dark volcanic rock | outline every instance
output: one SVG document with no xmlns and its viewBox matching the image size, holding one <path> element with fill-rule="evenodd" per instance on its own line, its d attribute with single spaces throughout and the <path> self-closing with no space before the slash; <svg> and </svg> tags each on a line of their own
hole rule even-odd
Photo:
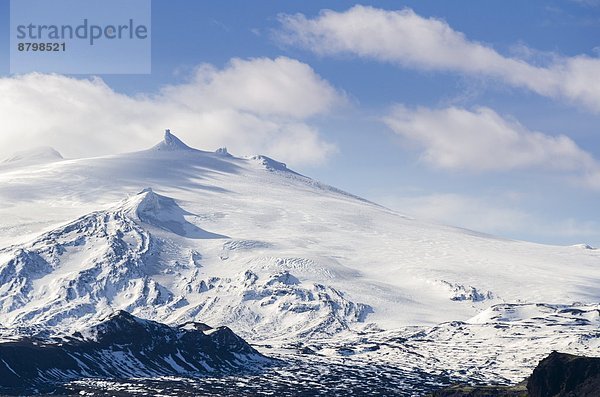
<svg viewBox="0 0 600 397">
<path fill-rule="evenodd" d="M 534 370 L 528 381 L 527 386 L 530 397 L 595 397 L 600 396 L 600 358 L 582 357 L 563 353 L 553 352 L 546 358 L 542 360 Z"/>
<path fill-rule="evenodd" d="M 226 327 L 212 328 L 200 323 L 189 323 L 176 327 L 137 318 L 122 310 L 102 322 L 81 333 L 76 333 L 73 337 L 58 339 L 24 338 L 20 340 L 0 343 L 0 391 L 30 390 L 81 378 L 107 378 L 120 379 L 138 377 L 213 375 L 235 373 L 257 368 L 276 361 L 266 358 Z"/>
</svg>

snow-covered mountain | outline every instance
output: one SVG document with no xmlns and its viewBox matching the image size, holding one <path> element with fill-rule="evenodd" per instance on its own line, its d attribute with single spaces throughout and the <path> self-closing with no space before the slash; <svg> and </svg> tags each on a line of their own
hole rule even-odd
<svg viewBox="0 0 600 397">
<path fill-rule="evenodd" d="M 235 157 L 222 148 L 213 153 L 192 149 L 167 130 L 164 140 L 148 150 L 95 158 L 0 164 L 0 322 L 4 336 L 44 331 L 60 334 L 88 328 L 115 311 L 124 310 L 142 318 L 174 325 L 194 321 L 226 326 L 253 342 L 328 341 L 334 345 L 359 332 L 379 336 L 446 323 L 478 318 L 504 304 L 594 304 L 600 300 L 600 252 L 587 246 L 550 246 L 502 239 L 474 232 L 415 220 L 287 169 L 286 165 L 265 156 Z"/>
</svg>

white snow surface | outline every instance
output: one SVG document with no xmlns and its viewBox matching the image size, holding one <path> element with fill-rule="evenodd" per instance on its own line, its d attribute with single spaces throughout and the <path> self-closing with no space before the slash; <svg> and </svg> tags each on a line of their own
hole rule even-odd
<svg viewBox="0 0 600 397">
<path fill-rule="evenodd" d="M 429 327 L 446 322 L 470 320 L 471 327 L 485 322 L 501 304 L 594 305 L 600 301 L 600 251 L 573 246 L 551 246 L 508 240 L 466 230 L 416 220 L 288 170 L 284 164 L 264 156 L 234 157 L 223 150 L 209 152 L 191 149 L 168 131 L 164 140 L 151 149 L 127 154 L 0 167 L 0 326 L 8 331 L 49 326 L 56 332 L 74 332 L 120 308 L 141 317 L 168 323 L 199 321 L 215 326 L 225 325 L 249 340 L 285 341 L 330 338 L 356 331 L 387 332 L 416 326 Z"/>
</svg>

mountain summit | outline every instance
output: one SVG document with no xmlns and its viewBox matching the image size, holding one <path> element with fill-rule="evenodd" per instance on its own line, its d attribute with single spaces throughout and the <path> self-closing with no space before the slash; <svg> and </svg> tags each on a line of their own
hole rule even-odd
<svg viewBox="0 0 600 397">
<path fill-rule="evenodd" d="M 171 133 L 170 129 L 166 129 L 164 135 L 164 139 L 159 143 L 152 148 L 153 150 L 160 151 L 166 151 L 187 150 L 195 150 L 187 145 L 177 137 Z"/>
</svg>

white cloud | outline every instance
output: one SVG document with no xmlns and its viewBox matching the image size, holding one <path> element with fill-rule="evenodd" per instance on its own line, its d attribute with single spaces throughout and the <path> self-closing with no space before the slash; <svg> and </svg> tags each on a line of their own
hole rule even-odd
<svg viewBox="0 0 600 397">
<path fill-rule="evenodd" d="M 576 143 L 564 135 L 552 136 L 539 132 L 529 130 L 514 120 L 502 117 L 491 109 L 482 107 L 471 110 L 454 107 L 439 109 L 420 108 L 410 109 L 403 106 L 396 106 L 384 120 L 393 131 L 424 149 L 423 156 L 424 160 L 436 167 L 451 169 L 464 169 L 472 171 L 497 171 L 528 168 L 542 168 L 568 171 L 587 172 L 600 169 L 597 163 L 590 154 L 578 147 Z"/>
<path fill-rule="evenodd" d="M 0 78 L 0 119 L 3 123 L 3 131 L 0 135 L 0 157 L 32 145 L 52 145 L 67 156 L 89 156 L 137 150 L 150 146 L 160 140 L 163 128 L 170 128 L 190 145 L 205 149 L 212 149 L 226 145 L 232 153 L 243 154 L 263 153 L 280 159 L 293 165 L 323 162 L 335 149 L 334 145 L 325 141 L 307 119 L 314 115 L 329 111 L 337 104 L 344 101 L 344 97 L 307 65 L 288 58 L 262 58 L 246 60 L 234 59 L 222 71 L 208 65 L 200 65 L 191 80 L 182 84 L 164 87 L 157 95 L 131 96 L 117 93 L 98 78 L 79 79 L 58 75 L 31 74 L 20 76 Z"/>
<path fill-rule="evenodd" d="M 234 58 L 226 69 L 219 70 L 210 65 L 203 65 L 197 68 L 192 81 L 187 85 L 170 86 L 163 89 L 163 96 L 171 101 L 184 104 L 197 111 L 216 108 L 228 108 L 260 114 L 299 118 L 303 118 L 327 111 L 340 99 L 340 94 L 324 80 L 314 73 L 311 67 L 296 60 L 281 57 L 276 59 L 261 58 L 248 61 Z"/>
<path fill-rule="evenodd" d="M 534 65 L 521 59 L 504 56 L 489 46 L 469 39 L 462 33 L 454 30 L 445 21 L 434 18 L 423 18 L 410 9 L 390 11 L 364 6 L 355 6 L 344 12 L 322 11 L 318 17 L 310 20 L 301 14 L 280 16 L 283 30 L 277 33 L 277 38 L 287 44 L 298 45 L 324 55 L 349 54 L 408 67 L 432 70 L 452 71 L 486 76 L 499 79 L 510 85 L 525 88 L 544 96 L 560 98 L 579 103 L 593 111 L 600 112 L 600 60 L 584 55 L 572 57 L 556 57 L 544 66 Z"/>
</svg>

